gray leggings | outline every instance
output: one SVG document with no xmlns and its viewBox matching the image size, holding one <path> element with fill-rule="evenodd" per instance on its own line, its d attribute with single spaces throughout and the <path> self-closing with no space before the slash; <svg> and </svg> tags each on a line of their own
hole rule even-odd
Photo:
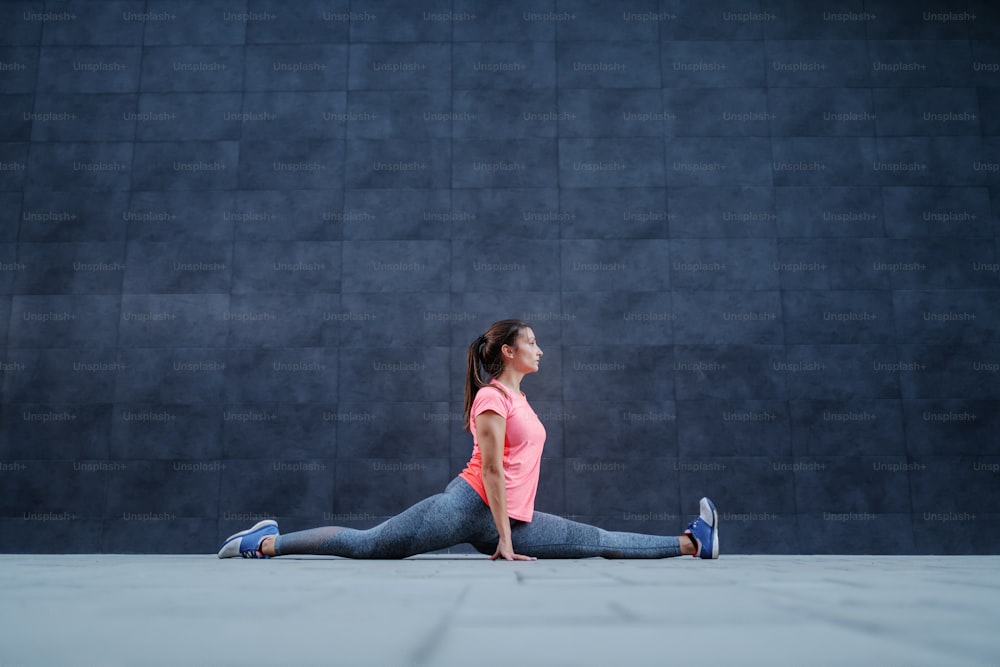
<svg viewBox="0 0 1000 667">
<path fill-rule="evenodd" d="M 457 476 L 441 493 L 425 499 L 378 525 L 366 530 L 329 526 L 285 534 L 277 537 L 274 546 L 277 555 L 307 554 L 369 559 L 396 559 L 467 543 L 482 553 L 492 555 L 497 547 L 498 535 L 490 509 L 466 481 Z M 610 531 L 536 511 L 531 522 L 511 520 L 512 542 L 515 553 L 542 558 L 663 558 L 681 555 L 680 538 Z"/>
</svg>

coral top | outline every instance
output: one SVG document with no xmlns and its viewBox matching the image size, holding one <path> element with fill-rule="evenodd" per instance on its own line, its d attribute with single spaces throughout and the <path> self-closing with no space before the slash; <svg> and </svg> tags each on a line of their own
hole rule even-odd
<svg viewBox="0 0 1000 667">
<path fill-rule="evenodd" d="M 494 379 L 489 387 L 482 387 L 474 398 L 470 415 L 470 427 L 473 434 L 474 443 L 472 455 L 465 469 L 460 474 L 488 505 L 488 501 L 482 478 L 482 458 L 476 434 L 476 417 L 486 411 L 494 411 L 506 420 L 503 459 L 503 467 L 506 486 L 507 513 L 510 518 L 530 522 L 532 518 L 534 504 L 539 478 L 541 458 L 546 435 L 545 428 L 523 394 L 515 395 Z"/>
</svg>

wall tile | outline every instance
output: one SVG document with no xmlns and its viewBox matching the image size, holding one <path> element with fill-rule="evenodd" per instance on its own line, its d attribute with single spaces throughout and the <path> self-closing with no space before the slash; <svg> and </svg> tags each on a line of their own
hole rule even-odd
<svg viewBox="0 0 1000 667">
<path fill-rule="evenodd" d="M 246 44 L 269 44 L 346 42 L 349 34 L 351 6 L 344 0 L 325 1 L 307 0 L 291 4 L 261 0 L 249 0 L 248 5 L 248 18 L 246 22 Z M 366 13 L 355 8 L 355 13 Z"/>
<path fill-rule="evenodd" d="M 451 49 L 449 45 L 430 43 L 423 44 L 389 43 L 353 43 L 349 57 L 348 89 L 353 90 L 434 90 L 447 89 L 451 86 L 452 72 Z"/>
<path fill-rule="evenodd" d="M 144 24 L 143 43 L 148 46 L 158 45 L 243 44 L 246 39 L 247 0 L 208 0 L 196 3 L 189 3 L 182 0 L 148 0 L 145 12 L 149 14 L 145 16 L 140 12 L 137 22 Z"/>
<path fill-rule="evenodd" d="M 186 45 L 182 46 L 169 46 L 145 47 L 142 57 L 141 92 L 217 92 L 240 91 L 246 79 L 254 75 L 257 70 L 244 64 L 244 51 L 243 47 L 207 45 L 203 46 Z"/>
<path fill-rule="evenodd" d="M 706 87 L 764 87 L 767 81 L 767 72 L 764 66 L 764 47 L 762 41 L 667 41 L 660 44 L 662 82 L 663 88 Z"/>
<path fill-rule="evenodd" d="M 41 49 L 37 62 L 38 83 L 37 93 L 133 93 L 138 91 L 142 53 L 138 46 L 46 46 Z M 26 66 L 16 68 L 13 72 L 25 74 L 35 66 L 28 66 L 18 58 L 32 55 L 22 50 L 9 53 L 10 58 L 14 63 Z M 14 77 L 14 86 L 4 92 L 19 92 L 20 77 Z"/>
<path fill-rule="evenodd" d="M 127 228 L 129 193 L 125 191 L 101 192 L 26 190 L 14 208 L 15 215 L 20 214 L 20 240 L 24 242 L 112 242 L 124 240 Z M 11 222 L 9 229 L 17 236 L 18 224 Z"/>
<path fill-rule="evenodd" d="M 527 42 L 518 41 L 509 43 L 495 42 L 473 42 L 457 44 L 452 48 L 453 88 L 482 90 L 497 89 L 546 89 L 551 93 L 555 87 L 557 73 L 555 61 L 556 49 L 554 43 L 541 41 Z"/>
</svg>

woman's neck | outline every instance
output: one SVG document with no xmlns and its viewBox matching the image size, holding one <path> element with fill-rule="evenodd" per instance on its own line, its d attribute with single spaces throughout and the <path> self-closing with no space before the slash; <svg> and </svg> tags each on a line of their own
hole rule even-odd
<svg viewBox="0 0 1000 667">
<path fill-rule="evenodd" d="M 512 391 L 517 395 L 521 394 L 520 383 L 524 376 L 524 373 L 519 373 L 510 369 L 504 369 L 496 379 L 499 382 L 506 388 Z"/>
</svg>

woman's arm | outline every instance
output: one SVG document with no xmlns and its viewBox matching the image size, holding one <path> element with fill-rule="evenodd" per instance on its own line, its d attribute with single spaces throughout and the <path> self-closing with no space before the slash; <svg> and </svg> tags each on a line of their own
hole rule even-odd
<svg viewBox="0 0 1000 667">
<path fill-rule="evenodd" d="M 505 478 L 503 468 L 503 457 L 506 423 L 505 419 L 494 411 L 485 411 L 476 416 L 476 436 L 482 459 L 482 478 L 488 501 L 498 532 L 499 538 L 496 552 L 491 557 L 491 561 L 500 558 L 507 560 L 535 560 L 529 557 L 515 554 L 512 547 L 510 521 L 507 511 Z"/>
</svg>

